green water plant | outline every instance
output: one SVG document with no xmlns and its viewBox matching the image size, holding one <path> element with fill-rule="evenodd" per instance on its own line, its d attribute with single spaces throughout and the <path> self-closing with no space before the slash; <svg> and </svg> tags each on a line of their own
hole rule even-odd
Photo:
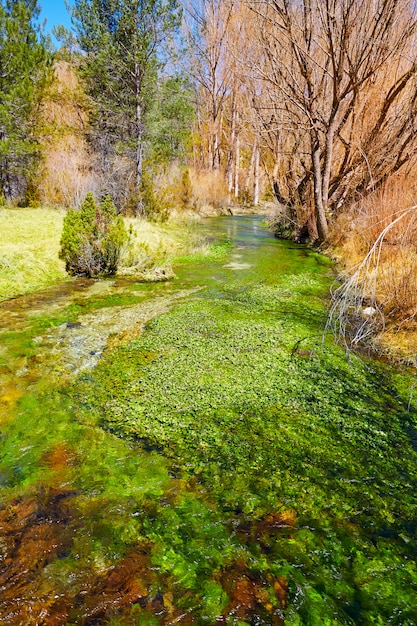
<svg viewBox="0 0 417 626">
<path fill-rule="evenodd" d="M 102 360 L 95 372 L 77 381 L 79 420 L 95 419 L 108 431 L 159 453 L 171 462 L 172 471 L 204 491 L 213 513 L 189 496 L 177 494 L 175 507 L 158 510 L 150 525 L 143 521 L 142 532 L 153 544 L 152 562 L 163 574 L 174 578 L 184 597 L 201 598 L 200 622 L 209 624 L 228 607 L 243 584 L 248 591 L 254 579 L 261 579 L 265 597 L 280 578 L 288 582 L 286 621 L 290 626 L 324 624 L 416 623 L 412 599 L 417 593 L 417 570 L 410 560 L 415 529 L 413 476 L 416 457 L 410 436 L 415 427 L 414 412 L 408 406 L 408 397 L 400 393 L 388 368 L 358 359 L 349 362 L 341 349 L 319 339 L 324 321 L 323 301 L 316 296 L 325 280 L 323 269 L 315 278 L 306 273 L 286 276 L 274 284 L 233 282 L 218 291 L 218 297 L 200 297 L 149 323 L 145 334 Z M 244 562 L 240 586 L 228 590 L 228 568 Z M 218 594 L 208 602 L 207 585 Z M 298 350 L 300 337 L 308 338 L 302 344 L 311 350 Z M 259 624 L 273 624 L 271 612 Z M 290 519 L 273 527 L 273 520 Z M 398 610 L 404 621 L 394 621 Z M 185 611 L 192 611 L 190 599 Z M 198 529 L 191 524 L 198 519 Z"/>
<path fill-rule="evenodd" d="M 66 270 L 70 275 L 84 275 L 90 277 L 112 275 L 116 273 L 123 247 L 128 238 L 122 216 L 118 215 L 115 207 L 109 195 L 101 203 L 97 204 L 92 193 L 88 193 L 79 210 L 70 209 L 64 220 L 59 257 L 65 262 Z"/>
<path fill-rule="evenodd" d="M 408 375 L 369 359 L 349 356 L 324 335 L 330 263 L 315 252 L 267 237 L 261 250 L 234 248 L 226 241 L 208 249 L 212 254 L 181 258 L 176 267 L 177 276 L 170 285 L 137 285 L 124 294 L 92 295 L 87 304 L 82 298 L 59 313 L 30 317 L 31 330 L 1 336 L 6 349 L 0 367 L 10 367 L 9 355 L 30 360 L 43 358 L 34 337 L 60 319 L 82 322 L 82 311 L 131 304 L 130 298 L 159 296 L 169 290 L 200 286 L 167 313 L 149 321 L 141 333 L 105 352 L 95 370 L 85 370 L 71 383 L 52 387 L 50 376 L 20 398 L 13 419 L 3 427 L 0 460 L 0 496 L 9 535 L 3 549 L 14 556 L 19 548 L 15 577 L 8 575 L 7 589 L 20 612 L 20 623 L 26 623 L 24 610 L 36 600 L 39 615 L 52 608 L 57 595 L 66 599 L 67 623 L 133 624 L 151 626 L 179 623 L 237 626 L 341 626 L 387 624 L 410 626 L 417 623 L 416 510 L 416 409 Z M 39 560 L 46 544 L 34 543 L 31 525 L 36 514 L 36 532 L 53 532 L 46 565 Z M 23 587 L 29 565 L 19 557 L 35 545 L 36 582 Z M 240 261 L 248 261 L 246 269 L 235 269 Z M 50 523 L 64 515 L 65 523 Z"/>
</svg>

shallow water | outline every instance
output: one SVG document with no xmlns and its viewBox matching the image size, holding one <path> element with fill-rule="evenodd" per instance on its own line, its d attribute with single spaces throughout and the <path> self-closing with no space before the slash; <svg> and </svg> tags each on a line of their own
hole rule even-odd
<svg viewBox="0 0 417 626">
<path fill-rule="evenodd" d="M 1 304 L 0 403 L 3 427 L 0 472 L 2 507 L 0 511 L 0 620 L 6 624 L 225 624 L 230 625 L 417 624 L 415 405 L 410 401 L 408 376 L 354 356 L 351 364 L 329 338 L 323 340 L 326 293 L 333 276 L 327 258 L 271 236 L 258 216 L 207 219 L 201 227 L 217 245 L 209 255 L 177 260 L 174 280 L 148 286 L 131 280 L 78 281 Z"/>
</svg>

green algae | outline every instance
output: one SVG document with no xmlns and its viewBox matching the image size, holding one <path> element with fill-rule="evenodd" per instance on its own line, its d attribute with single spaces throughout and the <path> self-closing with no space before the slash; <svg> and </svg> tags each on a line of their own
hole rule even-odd
<svg viewBox="0 0 417 626">
<path fill-rule="evenodd" d="M 275 624 L 285 616 L 285 626 L 329 624 L 412 624 L 416 623 L 417 571 L 415 564 L 416 406 L 410 395 L 407 377 L 378 363 L 347 356 L 323 334 L 326 313 L 325 299 L 331 279 L 329 261 L 314 252 L 265 238 L 256 250 L 244 239 L 237 251 L 248 264 L 243 271 L 225 268 L 234 250 L 227 243 L 212 258 L 182 259 L 174 283 L 175 289 L 205 284 L 207 288 L 147 325 L 145 333 L 133 341 L 107 353 L 96 368 L 79 376 L 74 383 L 40 393 L 36 389 L 22 398 L 2 437 L 2 496 L 5 501 L 54 485 L 72 489 L 74 541 L 66 554 L 48 564 L 41 576 L 57 590 L 81 594 L 92 572 L 106 572 L 136 546 L 148 546 L 154 580 L 148 597 L 164 597 L 165 614 L 158 618 L 148 605 L 133 604 L 123 619 L 106 614 L 106 623 L 159 624 L 185 613 L 196 624 Z M 64 468 L 49 461 L 60 445 L 69 456 Z M 236 608 L 239 584 L 246 592 L 247 611 Z M 277 591 L 280 579 L 288 582 L 287 598 L 283 603 Z M 51 322 L 33 319 L 32 333 Z M 83 618 L 72 612 L 71 624 Z"/>
<path fill-rule="evenodd" d="M 103 427 L 121 436 L 141 442 L 145 448 L 161 450 L 181 476 L 200 482 L 223 516 L 249 516 L 256 520 L 270 512 L 291 509 L 297 512 L 299 529 L 292 539 L 269 540 L 267 560 L 255 543 L 250 548 L 252 562 L 262 562 L 264 569 L 289 578 L 293 599 L 303 598 L 287 609 L 287 624 L 374 623 L 375 618 L 394 622 L 396 614 L 413 621 L 417 616 L 415 606 L 410 600 L 417 592 L 416 567 L 402 561 L 415 550 L 415 477 L 416 455 L 409 429 L 415 422 L 415 405 L 409 407 L 409 396 L 399 389 L 389 368 L 353 357 L 350 363 L 341 349 L 322 339 L 325 316 L 323 297 L 328 286 L 327 263 L 317 263 L 317 255 L 311 254 L 295 272 L 280 276 L 273 286 L 269 277 L 264 281 L 238 281 L 216 289 L 218 297 L 203 298 L 179 307 L 148 325 L 146 334 L 105 359 L 94 373 L 94 394 L 79 380 L 76 392 Z M 172 574 L 192 590 L 195 576 L 189 564 L 200 560 L 173 548 L 170 540 L 169 559 Z M 380 562 L 381 571 L 391 582 L 376 581 L 374 574 L 358 576 L 364 563 Z M 219 543 L 218 563 L 212 565 L 212 575 L 227 563 L 227 550 Z M 300 345 L 310 353 L 301 354 Z"/>
</svg>

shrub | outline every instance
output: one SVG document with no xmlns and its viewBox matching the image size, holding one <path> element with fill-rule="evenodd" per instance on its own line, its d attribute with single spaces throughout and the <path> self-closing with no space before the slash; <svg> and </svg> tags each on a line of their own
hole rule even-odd
<svg viewBox="0 0 417 626">
<path fill-rule="evenodd" d="M 65 261 L 66 271 L 71 275 L 83 275 L 92 277 L 115 274 L 117 270 L 122 249 L 128 238 L 122 217 L 118 214 L 112 201 L 108 195 L 101 204 L 96 204 L 93 195 L 89 192 L 79 210 L 70 209 L 65 216 L 59 257 Z"/>
<path fill-rule="evenodd" d="M 143 173 L 140 192 L 143 205 L 144 216 L 149 219 L 156 222 L 166 222 L 169 216 L 169 207 L 167 204 L 166 190 L 158 189 L 158 185 L 156 184 L 154 171 L 148 167 Z"/>
<path fill-rule="evenodd" d="M 193 188 L 188 168 L 184 170 L 184 171 L 181 177 L 181 187 L 180 200 L 181 208 L 186 209 L 191 208 L 193 201 Z"/>
<path fill-rule="evenodd" d="M 22 200 L 21 206 L 26 207 L 37 208 L 41 206 L 41 197 L 39 188 L 34 180 L 29 180 L 27 184 L 24 196 Z"/>
</svg>

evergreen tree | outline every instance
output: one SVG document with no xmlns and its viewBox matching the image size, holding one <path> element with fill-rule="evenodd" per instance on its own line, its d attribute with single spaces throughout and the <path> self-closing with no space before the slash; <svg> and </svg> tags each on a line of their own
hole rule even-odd
<svg viewBox="0 0 417 626">
<path fill-rule="evenodd" d="M 36 0 L 0 0 L 0 194 L 9 199 L 15 198 L 23 193 L 38 161 L 39 151 L 35 132 L 41 94 L 47 78 L 50 58 L 46 41 L 36 23 L 39 13 L 39 8 Z"/>
<path fill-rule="evenodd" d="M 127 241 L 128 237 L 122 217 L 118 215 L 115 206 L 108 195 L 101 203 L 97 204 L 93 195 L 89 192 L 79 210 L 72 209 L 68 211 L 64 220 L 63 230 L 61 239 L 60 258 L 65 261 L 66 271 L 71 275 L 84 275 L 90 277 L 116 274 L 122 250 Z"/>
<path fill-rule="evenodd" d="M 75 0 L 72 16 L 81 49 L 86 53 L 83 60 L 82 69 L 89 93 L 95 106 L 93 121 L 95 148 L 99 148 L 105 168 L 115 153 L 129 157 L 134 164 L 135 192 L 138 198 L 137 211 L 142 212 L 140 197 L 148 111 L 156 90 L 158 71 L 166 61 L 167 46 L 179 26 L 180 12 L 177 0 Z"/>
<path fill-rule="evenodd" d="M 149 130 L 148 130 L 150 158 L 154 161 L 165 163 L 174 160 L 178 161 L 182 164 L 186 161 L 187 151 L 191 149 L 192 137 L 192 128 L 194 120 L 194 108 L 192 102 L 194 94 L 190 82 L 184 77 L 180 75 L 163 77 L 159 80 L 158 91 L 149 115 Z"/>
</svg>

